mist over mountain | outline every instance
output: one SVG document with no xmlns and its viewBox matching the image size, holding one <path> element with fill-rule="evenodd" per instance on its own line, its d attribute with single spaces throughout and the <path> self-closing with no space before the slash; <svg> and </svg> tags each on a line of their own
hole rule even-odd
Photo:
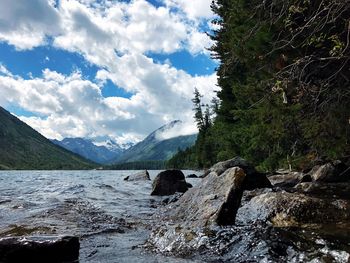
<svg viewBox="0 0 350 263">
<path fill-rule="evenodd" d="M 181 149 L 185 149 L 191 146 L 196 142 L 197 134 L 178 136 L 171 137 L 172 134 L 178 134 L 178 131 L 181 127 L 182 122 L 179 120 L 175 120 L 161 127 L 154 131 L 149 135 L 142 141 L 131 147 L 125 151 L 118 157 L 110 163 L 120 163 L 140 161 L 168 160 Z"/>
</svg>

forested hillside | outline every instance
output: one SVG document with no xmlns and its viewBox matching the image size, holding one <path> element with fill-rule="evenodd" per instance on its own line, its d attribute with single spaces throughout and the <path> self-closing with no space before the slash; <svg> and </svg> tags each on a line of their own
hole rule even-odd
<svg viewBox="0 0 350 263">
<path fill-rule="evenodd" d="M 54 144 L 29 126 L 2 108 L 0 106 L 0 170 L 7 169 L 32 169 L 41 170 L 45 169 L 49 170 L 56 169 L 92 169 L 97 165 Z"/>
<path fill-rule="evenodd" d="M 213 105 L 203 106 L 201 102 L 201 95 L 195 90 L 194 105 L 195 117 L 200 132 L 195 146 L 179 153 L 169 161 L 168 166 L 183 167 L 208 167 L 213 163 L 239 155 L 249 160 L 263 170 L 270 170 L 278 167 L 287 166 L 302 168 L 319 159 L 343 158 L 350 155 L 350 122 L 350 1 L 346 0 L 269 0 L 265 1 L 255 0 L 214 0 L 211 8 L 219 16 L 214 22 L 218 29 L 211 34 L 215 44 L 211 49 L 213 57 L 220 61 L 217 73 L 219 86 L 218 101 L 214 101 Z"/>
</svg>

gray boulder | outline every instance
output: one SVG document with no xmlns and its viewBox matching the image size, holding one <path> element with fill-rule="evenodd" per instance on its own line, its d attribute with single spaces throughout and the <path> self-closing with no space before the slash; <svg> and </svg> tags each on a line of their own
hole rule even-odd
<svg viewBox="0 0 350 263">
<path fill-rule="evenodd" d="M 265 222 L 269 221 L 275 226 L 280 227 L 303 226 L 311 224 L 322 224 L 348 222 L 350 219 L 350 202 L 347 200 L 340 200 L 324 199 L 313 197 L 298 193 L 290 193 L 283 191 L 273 192 L 264 193 L 254 197 L 240 208 L 237 213 L 237 223 L 245 225 L 260 221 Z"/>
<path fill-rule="evenodd" d="M 297 172 L 287 172 L 285 173 L 281 173 L 268 176 L 268 180 L 270 181 L 273 186 L 278 187 L 293 187 L 307 178 L 304 179 L 305 175 L 305 174 Z"/>
<path fill-rule="evenodd" d="M 184 193 L 188 190 L 189 186 L 186 182 L 184 174 L 179 170 L 167 170 L 158 174 L 154 180 L 152 184 L 152 190 L 151 195 L 160 195 L 158 196 L 172 195 L 178 192 Z"/>
<path fill-rule="evenodd" d="M 55 263 L 62 262 L 76 262 L 79 258 L 79 250 L 80 246 L 78 237 L 67 237 L 47 239 L 33 239 L 23 238 L 12 237 L 8 238 L 0 238 L 0 262 L 8 263 L 23 262 L 51 262 Z"/>
<path fill-rule="evenodd" d="M 149 174 L 147 170 L 146 170 L 139 172 L 135 174 L 130 175 L 124 178 L 125 181 L 138 181 L 151 180 Z"/>
<path fill-rule="evenodd" d="M 309 173 L 311 177 L 314 182 L 345 182 L 350 181 L 350 167 L 348 167 L 342 162 L 338 160 L 336 161 L 330 162 L 323 165 L 318 165 L 314 167 L 313 168 Z"/>
<path fill-rule="evenodd" d="M 234 224 L 236 212 L 239 206 L 243 190 L 242 186 L 246 175 L 243 170 L 243 169 L 236 167 L 228 169 L 219 176 L 214 172 L 211 173 L 201 181 L 200 185 L 186 192 L 173 206 L 170 211 L 170 220 L 178 222 L 182 222 L 182 225 L 188 225 L 192 227 L 204 227 L 212 224 L 221 225 L 229 225 Z"/>
<path fill-rule="evenodd" d="M 232 167 L 239 167 L 243 169 L 246 175 L 243 187 L 244 190 L 252 190 L 258 188 L 268 188 L 272 187 L 271 182 L 267 179 L 266 175 L 258 172 L 256 170 L 251 164 L 242 158 L 240 157 L 235 157 L 235 158 L 221 162 L 217 163 L 211 167 L 208 171 L 206 171 L 202 177 L 204 178 L 205 177 L 209 174 L 214 172 L 215 173 L 219 176 L 228 169 Z"/>
</svg>

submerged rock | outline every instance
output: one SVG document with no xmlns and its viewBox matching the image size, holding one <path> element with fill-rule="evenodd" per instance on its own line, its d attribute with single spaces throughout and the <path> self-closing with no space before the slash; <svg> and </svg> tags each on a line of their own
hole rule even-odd
<svg viewBox="0 0 350 263">
<path fill-rule="evenodd" d="M 6 263 L 25 262 L 71 262 L 79 260 L 79 250 L 80 246 L 78 237 L 65 237 L 53 239 L 36 239 L 18 238 L 13 237 L 9 238 L 0 238 L 0 262 Z"/>
<path fill-rule="evenodd" d="M 183 222 L 184 225 L 188 225 L 192 227 L 204 227 L 212 224 L 223 225 L 233 224 L 235 220 L 235 215 L 240 203 L 243 190 L 242 187 L 245 176 L 243 169 L 236 167 L 227 169 L 224 173 L 219 176 L 214 172 L 211 173 L 201 181 L 199 186 L 188 191 L 176 202 L 169 212 L 171 220 L 177 222 Z"/>
<path fill-rule="evenodd" d="M 151 195 L 157 195 L 161 196 L 168 195 L 172 195 L 176 193 L 177 192 L 181 192 L 183 193 L 187 191 L 189 187 L 185 180 L 185 177 L 181 170 L 167 170 L 158 174 L 154 180 L 152 184 L 152 190 Z"/>
<path fill-rule="evenodd" d="M 185 177 L 187 178 L 197 178 L 199 177 L 195 174 L 190 174 Z"/>
<path fill-rule="evenodd" d="M 124 178 L 125 181 L 138 181 L 151 180 L 149 174 L 147 170 L 146 170 L 139 172 L 135 174 L 130 175 Z"/>
</svg>

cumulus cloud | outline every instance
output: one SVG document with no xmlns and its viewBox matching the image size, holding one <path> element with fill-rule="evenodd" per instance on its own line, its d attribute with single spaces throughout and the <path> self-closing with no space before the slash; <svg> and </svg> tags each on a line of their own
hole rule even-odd
<svg viewBox="0 0 350 263">
<path fill-rule="evenodd" d="M 29 49 L 44 44 L 46 35 L 54 36 L 60 32 L 61 30 L 60 16 L 58 12 L 51 3 L 45 0 L 15 0 L 17 1 L 9 0 L 2 0 L 0 3 L 0 40 L 5 41 L 13 45 L 18 49 Z"/>
<path fill-rule="evenodd" d="M 199 20 L 211 17 L 210 0 L 164 0 L 164 6 L 156 7 L 145 0 L 122 1 L 64 0 L 59 1 L 43 0 L 2 0 L 0 4 L 0 41 L 5 41 L 19 49 L 30 49 L 46 43 L 45 39 L 50 36 L 53 45 L 57 48 L 81 54 L 88 62 L 99 67 L 95 80 L 86 80 L 79 71 L 66 75 L 47 69 L 43 70 L 43 76 L 29 79 L 14 75 L 0 64 L 0 104 L 15 104 L 29 111 L 36 113 L 36 117 L 19 117 L 49 138 L 78 137 L 96 137 L 110 135 L 121 142 L 141 139 L 154 129 L 175 119 L 183 120 L 182 128 L 177 129 L 177 135 L 196 132 L 193 117 L 191 98 L 195 86 L 205 97 L 205 104 L 213 97 L 216 81 L 215 74 L 194 77 L 182 70 L 177 69 L 168 62 L 161 64 L 157 63 L 148 55 L 152 52 L 166 54 L 186 50 L 194 55 L 207 52 L 205 48 L 211 46 L 211 41 L 199 26 Z M 102 86 L 107 80 L 111 80 L 117 86 L 133 94 L 131 98 L 112 97 L 104 98 L 101 93 Z"/>
<path fill-rule="evenodd" d="M 212 0 L 165 0 L 165 2 L 168 6 L 177 8 L 181 10 L 191 19 L 208 19 L 212 17 L 213 17 L 213 12 L 212 12 L 210 7 Z"/>
</svg>

